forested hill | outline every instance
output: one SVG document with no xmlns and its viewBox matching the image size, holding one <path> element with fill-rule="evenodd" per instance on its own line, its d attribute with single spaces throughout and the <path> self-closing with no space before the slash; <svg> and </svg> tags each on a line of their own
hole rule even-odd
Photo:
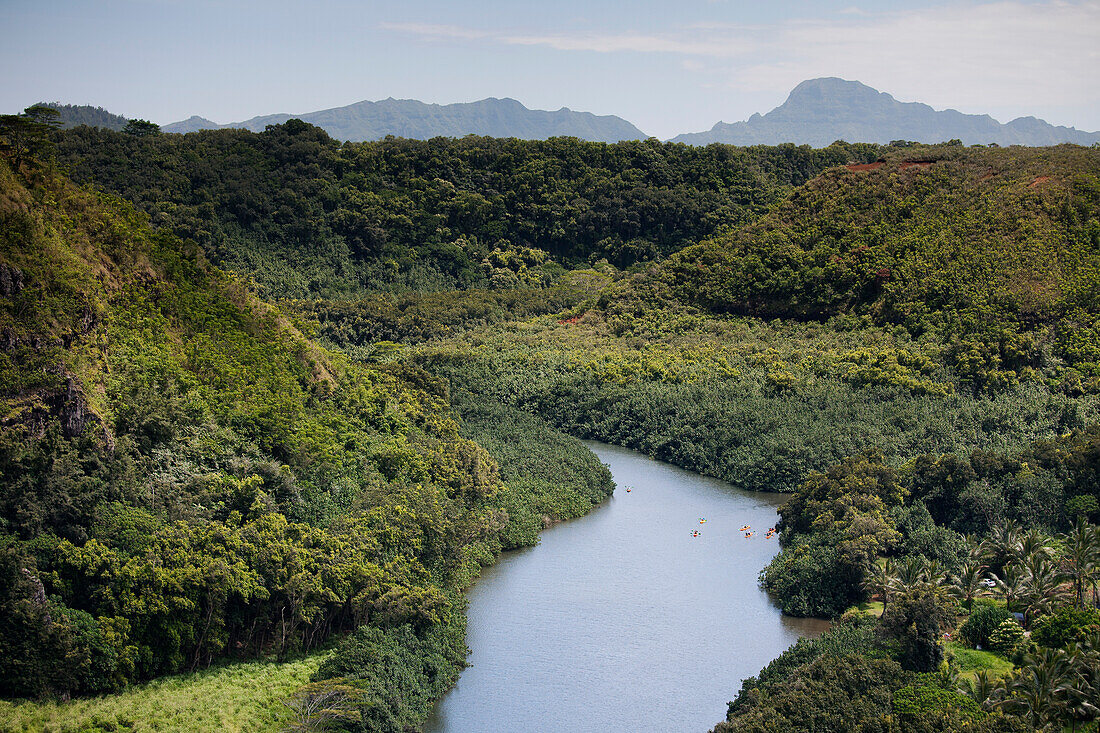
<svg viewBox="0 0 1100 733">
<path fill-rule="evenodd" d="M 30 696 L 108 693 L 139 680 L 208 665 L 222 657 L 278 656 L 315 648 L 335 633 L 362 627 L 346 644 L 416 661 L 406 673 L 391 666 L 355 670 L 365 688 L 384 675 L 386 692 L 365 697 L 360 709 L 366 729 L 383 719 L 395 730 L 417 723 L 461 669 L 465 653 L 460 589 L 504 546 L 531 543 L 541 522 L 580 514 L 611 491 L 607 471 L 576 443 L 557 437 L 557 452 L 582 456 L 544 486 L 537 469 L 526 472 L 521 489 L 505 489 L 493 458 L 459 431 L 509 429 L 536 443 L 547 439 L 527 415 L 515 426 L 503 407 L 489 427 L 462 427 L 444 399 L 442 385 L 409 368 L 372 369 L 354 364 L 317 346 L 277 309 L 252 296 L 243 279 L 212 267 L 199 252 L 166 229 L 152 230 L 144 214 L 116 198 L 77 188 L 48 167 L 26 158 L 16 171 L 0 159 L 0 634 L 0 696 Z"/>
<path fill-rule="evenodd" d="M 667 263 L 667 281 L 689 300 L 714 310 L 763 316 L 825 319 L 843 313 L 867 314 L 880 323 L 902 324 L 915 335 L 931 329 L 949 332 L 990 332 L 1058 323 L 1066 355 L 1086 357 L 1075 344 L 1094 338 L 1100 279 L 1100 151 L 1070 146 L 1040 149 L 993 149 L 940 146 L 893 150 L 876 163 L 835 167 L 797 190 L 757 222 L 729 234 L 683 249 Z"/>
<path fill-rule="evenodd" d="M 43 102 L 38 104 L 59 111 L 58 120 L 62 128 L 70 128 L 85 125 L 118 131 L 122 131 L 129 121 L 126 117 L 114 114 L 101 107 L 89 105 L 75 105 Z"/>
<path fill-rule="evenodd" d="M 539 140 L 557 136 L 570 136 L 592 141 L 609 142 L 646 139 L 646 135 L 627 121 L 613 115 L 598 116 L 587 112 L 577 112 L 564 107 L 556 111 L 532 110 L 512 98 L 489 98 L 474 102 L 442 105 L 425 103 L 417 100 L 390 98 L 374 102 L 363 101 L 342 107 L 300 114 L 275 114 L 255 117 L 247 121 L 218 125 L 198 116 L 164 126 L 164 132 L 190 132 L 203 129 L 240 128 L 261 133 L 269 124 L 282 124 L 294 117 L 318 126 L 334 138 L 344 141 L 370 141 L 392 136 L 425 140 L 435 137 L 460 137 L 471 134 L 476 135 Z"/>
<path fill-rule="evenodd" d="M 964 114 L 954 110 L 937 111 L 925 104 L 899 102 L 890 95 L 857 82 L 833 78 L 806 80 L 795 88 L 783 104 L 763 115 L 755 114 L 746 121 L 733 123 L 717 122 L 710 131 L 678 135 L 671 141 L 699 145 L 722 143 L 738 145 L 777 144 L 786 142 L 824 146 L 836 140 L 885 143 L 897 140 L 935 143 L 958 139 L 965 144 L 985 144 L 1043 146 L 1067 143 L 1090 145 L 1100 140 L 1100 133 L 1052 125 L 1033 117 L 1021 117 L 1003 125 L 988 115 Z"/>
<path fill-rule="evenodd" d="M 152 216 L 152 222 L 198 242 L 213 260 L 254 277 L 264 294 L 281 297 L 348 297 L 378 286 L 423 289 L 539 284 L 566 267 L 607 259 L 620 267 L 665 256 L 724 228 L 750 223 L 790 190 L 835 165 L 876 160 L 878 146 L 839 145 L 820 150 L 790 145 L 741 149 L 722 146 L 700 149 L 651 141 L 604 144 L 559 137 L 544 141 L 488 138 L 397 140 L 340 145 L 319 128 L 294 120 L 259 133 L 232 130 L 140 137 L 87 128 L 59 132 L 56 137 L 57 159 L 79 182 L 91 182 L 132 201 Z"/>
</svg>

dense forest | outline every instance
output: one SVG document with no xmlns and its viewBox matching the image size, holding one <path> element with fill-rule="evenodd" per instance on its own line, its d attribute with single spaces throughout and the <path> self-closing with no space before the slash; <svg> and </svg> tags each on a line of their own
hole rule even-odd
<svg viewBox="0 0 1100 733">
<path fill-rule="evenodd" d="M 117 199 L 80 190 L 47 168 L 25 164 L 19 173 L 0 166 L 4 432 L 0 449 L 2 502 L 0 684 L 6 696 L 76 695 L 116 691 L 136 681 L 204 666 L 224 657 L 291 656 L 352 628 L 360 631 L 342 642 L 350 656 L 365 643 L 395 650 L 391 664 L 377 666 L 378 681 L 361 670 L 362 718 L 396 730 L 421 718 L 462 667 L 464 654 L 461 590 L 500 549 L 535 542 L 534 525 L 583 513 L 612 490 L 608 472 L 586 449 L 535 419 L 499 408 L 490 424 L 475 416 L 466 428 L 444 398 L 444 386 L 412 366 L 360 366 L 314 344 L 277 308 L 256 299 L 238 277 L 211 266 L 194 246 L 149 226 L 144 216 Z M 525 470 L 523 480 L 504 485 L 492 454 L 462 435 L 467 431 L 503 446 L 518 438 L 536 446 L 527 460 L 555 460 L 554 475 Z M 412 665 L 395 688 L 397 666 L 425 656 L 430 648 L 437 666 Z"/>
<path fill-rule="evenodd" d="M 1029 730 L 1096 725 L 1100 618 L 1100 319 L 1100 150 L 1066 146 L 1039 149 L 930 146 L 737 147 L 477 138 L 342 144 L 295 119 L 258 133 L 227 129 L 173 136 L 149 128 L 52 130 L 44 119 L 0 120 L 5 162 L 0 167 L 0 518 L 0 688 L 4 696 L 44 699 L 114 692 L 149 679 L 238 660 L 297 660 L 308 650 L 329 649 L 324 659 L 296 669 L 288 704 L 301 726 L 397 731 L 418 725 L 465 664 L 463 590 L 501 550 L 534 544 L 542 526 L 587 512 L 612 492 L 610 474 L 576 438 L 614 442 L 748 489 L 790 491 L 779 522 L 781 550 L 760 578 L 786 613 L 838 618 L 828 635 L 798 644 L 745 684 L 716 730 Z M 0 711 L 33 730 L 37 706 L 27 703 Z"/>
<path fill-rule="evenodd" d="M 216 130 L 184 135 L 135 136 L 87 126 L 57 133 L 56 158 L 77 182 L 93 182 L 128 199 L 150 214 L 152 223 L 197 242 L 216 263 L 249 273 L 266 297 L 350 297 L 366 289 L 448 289 L 478 285 L 500 288 L 544 284 L 565 267 L 606 259 L 619 267 L 658 258 L 727 227 L 748 222 L 790 188 L 839 163 L 876 158 L 876 146 L 840 144 L 820 151 L 794 145 L 743 149 L 721 146 L 699 149 L 649 140 L 608 144 L 559 137 L 544 141 L 469 137 L 423 141 L 403 139 L 340 145 L 319 128 L 294 120 L 257 134 L 241 130 Z"/>
</svg>

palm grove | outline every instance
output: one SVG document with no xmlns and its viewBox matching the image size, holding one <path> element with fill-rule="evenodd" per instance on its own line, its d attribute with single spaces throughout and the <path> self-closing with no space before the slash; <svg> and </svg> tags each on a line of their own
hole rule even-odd
<svg viewBox="0 0 1100 733">
<path fill-rule="evenodd" d="M 1100 468 L 1100 154 L 1095 149 L 928 146 L 739 147 L 472 138 L 339 144 L 297 120 L 257 134 L 233 129 L 167 136 L 152 128 L 52 130 L 48 111 L 3 119 L 3 440 L 3 625 L 0 674 L 6 696 L 94 694 L 227 658 L 285 657 L 343 639 L 293 703 L 300 724 L 390 731 L 417 724 L 462 667 L 462 590 L 501 549 L 533 543 L 543 523 L 584 513 L 611 490 L 607 473 L 572 436 L 615 442 L 748 488 L 792 491 L 781 511 L 781 552 L 760 576 L 787 613 L 840 618 L 824 638 L 801 642 L 744 685 L 718 729 L 1019 730 L 1096 725 Z"/>
</svg>

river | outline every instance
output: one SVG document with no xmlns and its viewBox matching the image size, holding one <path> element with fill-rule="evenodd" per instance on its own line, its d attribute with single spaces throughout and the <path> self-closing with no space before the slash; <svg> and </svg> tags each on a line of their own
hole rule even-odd
<svg viewBox="0 0 1100 733">
<path fill-rule="evenodd" d="M 469 667 L 437 706 L 426 728 L 429 733 L 624 732 L 706 731 L 725 717 L 727 702 L 735 697 L 742 679 L 754 674 L 802 635 L 815 635 L 828 626 L 825 621 L 784 617 L 757 584 L 757 574 L 778 550 L 777 539 L 765 539 L 767 528 L 774 526 L 781 495 L 739 491 L 719 480 L 695 474 L 618 447 L 588 441 L 587 445 L 610 467 L 618 488 L 613 497 L 584 517 L 545 529 L 539 546 L 504 554 L 496 565 L 487 569 L 469 592 Z M 750 525 L 755 535 L 746 539 L 741 526 Z"/>
</svg>

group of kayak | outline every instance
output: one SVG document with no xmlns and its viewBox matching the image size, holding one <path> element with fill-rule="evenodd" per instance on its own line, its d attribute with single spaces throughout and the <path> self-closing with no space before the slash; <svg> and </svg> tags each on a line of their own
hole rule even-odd
<svg viewBox="0 0 1100 733">
<path fill-rule="evenodd" d="M 744 533 L 744 538 L 751 538 L 756 534 L 752 529 L 750 525 L 744 525 L 738 530 Z M 764 536 L 765 539 L 770 539 L 778 533 L 775 527 L 771 527 L 767 531 Z M 698 530 L 693 530 L 690 536 L 697 537 L 702 535 Z M 698 523 L 703 524 L 707 523 L 707 518 L 700 518 Z"/>
<path fill-rule="evenodd" d="M 752 538 L 755 534 L 750 525 L 747 524 L 741 527 L 739 531 L 743 532 L 745 538 Z M 769 528 L 764 536 L 765 539 L 771 539 L 777 532 L 775 527 Z M 701 536 L 701 532 L 696 529 L 691 532 L 691 537 L 697 537 Z M 699 524 L 706 524 L 708 520 L 704 517 L 699 517 Z M 625 485 L 625 492 L 630 493 L 634 487 Z"/>
</svg>

